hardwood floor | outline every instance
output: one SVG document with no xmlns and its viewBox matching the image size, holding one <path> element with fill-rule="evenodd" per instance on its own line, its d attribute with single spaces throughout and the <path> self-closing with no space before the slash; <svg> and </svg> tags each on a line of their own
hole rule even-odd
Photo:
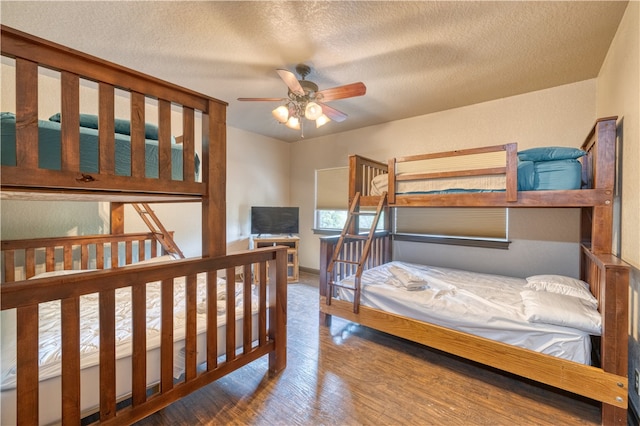
<svg viewBox="0 0 640 426">
<path fill-rule="evenodd" d="M 261 359 L 188 396 L 142 421 L 137 425 L 471 425 L 600 425 L 600 408 L 590 401 L 522 380 L 482 366 L 336 318 L 330 327 L 319 326 L 318 311 L 317 276 L 301 272 L 299 284 L 289 284 L 288 317 L 288 362 L 286 370 L 275 377 L 267 376 L 267 359 Z"/>
</svg>

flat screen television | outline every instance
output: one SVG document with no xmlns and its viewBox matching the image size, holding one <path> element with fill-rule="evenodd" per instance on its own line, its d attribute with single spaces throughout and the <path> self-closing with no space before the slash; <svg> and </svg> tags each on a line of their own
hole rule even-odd
<svg viewBox="0 0 640 426">
<path fill-rule="evenodd" d="M 251 234 L 299 234 L 299 207 L 267 207 L 251 206 Z"/>
</svg>

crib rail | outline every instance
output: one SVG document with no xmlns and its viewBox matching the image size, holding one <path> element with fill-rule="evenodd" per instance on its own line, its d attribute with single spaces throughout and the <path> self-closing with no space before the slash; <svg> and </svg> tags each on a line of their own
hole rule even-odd
<svg viewBox="0 0 640 426">
<path fill-rule="evenodd" d="M 1 287 L 1 310 L 16 309 L 17 347 L 16 417 L 18 424 L 38 424 L 39 393 L 38 388 L 38 307 L 41 302 L 61 300 L 62 336 L 62 395 L 60 400 L 63 424 L 78 422 L 82 415 L 80 407 L 80 296 L 99 292 L 100 344 L 100 391 L 99 422 L 107 424 L 129 424 L 167 405 L 177 399 L 264 355 L 269 355 L 269 371 L 275 374 L 286 366 L 286 313 L 287 259 L 286 248 L 263 248 L 220 257 L 187 259 L 69 275 L 3 283 Z M 132 342 L 132 386 L 129 404 L 123 408 L 117 406 L 116 386 L 115 321 L 116 312 L 115 291 L 122 288 L 131 288 L 133 337 Z M 226 285 L 226 349 L 223 359 L 218 358 L 217 315 L 207 315 L 207 340 L 206 366 L 199 369 L 197 362 L 196 321 L 197 317 L 196 274 L 206 274 L 208 294 L 206 302 L 207 312 L 217 312 L 217 277 L 219 273 L 229 278 Z M 160 384 L 150 392 L 146 374 L 146 283 L 160 281 L 163 290 L 161 299 L 162 321 Z M 186 313 L 185 364 L 184 380 L 176 383 L 173 377 L 173 278 L 186 277 Z M 242 284 L 243 294 L 250 294 L 252 285 L 251 270 L 253 263 L 263 270 L 258 285 L 258 340 L 251 341 L 252 324 L 251 297 L 245 297 L 242 312 L 243 343 L 240 351 L 236 350 L 236 324 L 235 293 L 236 289 L 235 276 L 238 267 L 245 272 Z"/>
</svg>

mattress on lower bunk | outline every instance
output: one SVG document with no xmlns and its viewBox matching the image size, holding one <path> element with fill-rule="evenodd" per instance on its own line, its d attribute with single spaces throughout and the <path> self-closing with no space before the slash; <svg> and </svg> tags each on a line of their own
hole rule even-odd
<svg viewBox="0 0 640 426">
<path fill-rule="evenodd" d="M 56 121 L 38 120 L 39 145 L 39 168 L 57 170 L 61 169 L 61 124 Z M 97 173 L 99 169 L 99 157 L 98 130 L 96 124 L 96 128 L 80 126 L 80 171 L 86 173 Z M 16 166 L 16 119 L 14 113 L 2 112 L 0 116 L 1 128 L 1 150 L 0 157 L 2 165 L 11 166 Z M 121 176 L 131 176 L 131 146 L 129 134 L 115 132 L 115 174 Z M 145 139 L 145 177 L 150 178 L 158 178 L 159 174 L 158 167 L 159 162 L 158 139 Z M 172 143 L 171 147 L 172 165 L 172 180 L 183 180 L 183 148 L 181 144 Z M 200 161 L 197 153 L 194 159 L 196 180 L 198 176 Z"/>
<path fill-rule="evenodd" d="M 546 161 L 518 161 L 517 177 L 519 191 L 554 190 L 568 190 L 581 188 L 581 163 L 575 159 L 561 159 Z M 396 181 L 396 194 L 420 194 L 439 193 L 505 191 L 506 179 L 504 175 L 488 175 L 484 176 L 465 176 L 424 180 Z M 384 191 L 388 191 L 388 174 L 381 174 L 371 180 L 371 195 L 381 195 Z"/>
<path fill-rule="evenodd" d="M 361 305 L 449 328 L 584 364 L 591 364 L 591 335 L 600 335 L 601 319 L 595 306 L 596 302 L 582 281 L 567 277 L 544 275 L 524 279 L 393 261 L 366 271 L 362 275 Z M 353 302 L 353 291 L 338 287 L 338 298 Z M 342 282 L 353 285 L 353 277 L 349 277 Z"/>
<path fill-rule="evenodd" d="M 59 421 L 61 413 L 59 401 L 61 392 L 60 301 L 39 304 L 39 338 L 40 422 L 46 424 Z M 80 332 L 81 358 L 81 409 L 84 414 L 94 411 L 99 406 L 99 294 L 90 294 L 80 298 L 81 322 Z M 131 356 L 132 351 L 131 288 L 116 289 L 116 394 L 120 400 L 130 394 L 132 373 Z M 2 340 L 0 364 L 1 412 L 0 424 L 15 424 L 16 346 L 15 323 L 15 310 L 2 311 Z M 160 311 L 161 287 L 159 282 L 147 283 L 147 384 L 152 385 L 158 383 L 160 378 L 160 355 L 161 321 Z M 174 279 L 174 378 L 178 380 L 184 372 L 184 347 L 186 316 L 186 298 L 184 277 Z M 197 276 L 197 364 L 206 362 L 206 298 L 207 290 L 205 273 Z M 217 285 L 217 316 L 218 334 L 217 339 L 218 355 L 224 355 L 226 348 L 226 281 L 219 278 Z M 236 346 L 242 346 L 243 299 L 242 283 L 236 283 Z M 258 337 L 258 299 L 252 287 L 252 340 L 256 341 Z M 39 276 L 50 276 L 49 272 Z"/>
</svg>

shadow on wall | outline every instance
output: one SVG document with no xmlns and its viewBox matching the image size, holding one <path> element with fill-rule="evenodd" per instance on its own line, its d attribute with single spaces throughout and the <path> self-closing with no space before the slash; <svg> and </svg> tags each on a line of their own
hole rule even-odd
<svg viewBox="0 0 640 426">
<path fill-rule="evenodd" d="M 59 202 L 31 201 L 3 200 L 0 205 L 2 214 L 1 219 L 1 236 L 3 240 L 68 236 L 104 234 L 109 227 L 108 210 L 106 220 L 99 202 Z"/>
</svg>

